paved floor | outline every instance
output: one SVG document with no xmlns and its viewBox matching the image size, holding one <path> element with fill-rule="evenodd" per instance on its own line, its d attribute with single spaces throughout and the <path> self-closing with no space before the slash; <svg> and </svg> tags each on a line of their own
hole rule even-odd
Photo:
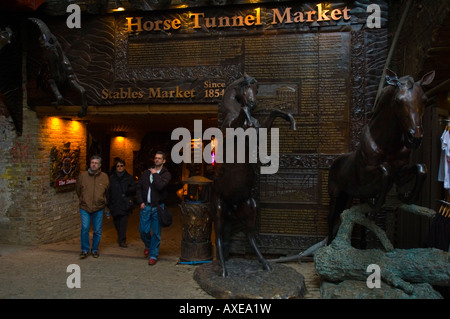
<svg viewBox="0 0 450 319">
<path fill-rule="evenodd" d="M 138 213 L 131 214 L 128 230 L 128 248 L 117 247 L 116 234 L 111 219 L 104 219 L 103 235 L 100 246 L 100 257 L 96 259 L 91 256 L 83 260 L 79 260 L 80 244 L 79 238 L 56 243 L 29 247 L 6 245 L 0 245 L 0 299 L 7 299 L 119 299 L 214 299 L 196 284 L 193 275 L 196 266 L 178 264 L 181 250 L 181 215 L 175 208 L 174 215 L 174 224 L 168 228 L 163 229 L 162 242 L 160 250 L 160 259 L 156 265 L 150 267 L 143 255 L 143 246 L 138 233 Z M 304 275 L 308 293 L 304 298 L 311 299 L 320 299 L 319 280 L 312 262 L 299 263 L 295 262 L 284 263 Z M 68 288 L 67 281 L 74 274 L 73 270 L 67 268 L 71 265 L 79 265 L 81 288 Z"/>
</svg>

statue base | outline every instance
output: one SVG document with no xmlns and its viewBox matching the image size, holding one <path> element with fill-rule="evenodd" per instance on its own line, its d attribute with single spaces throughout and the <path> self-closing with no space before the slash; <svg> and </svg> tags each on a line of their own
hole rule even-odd
<svg viewBox="0 0 450 319">
<path fill-rule="evenodd" d="M 427 283 L 422 283 L 412 284 L 413 288 L 413 292 L 410 294 L 405 293 L 403 290 L 395 288 L 383 282 L 380 288 L 368 288 L 366 282 L 354 280 L 347 280 L 339 283 L 323 282 L 320 288 L 322 299 L 442 299 L 444 298 Z"/>
<path fill-rule="evenodd" d="M 203 261 L 212 259 L 212 242 L 197 243 L 193 243 L 182 241 L 181 246 L 181 256 L 180 260 L 185 262 L 194 261 Z"/>
<path fill-rule="evenodd" d="M 199 266 L 194 273 L 194 278 L 203 290 L 214 297 L 220 299 L 296 299 L 303 298 L 306 292 L 306 287 L 304 281 L 304 276 L 295 270 L 285 265 L 275 263 L 270 265 L 274 268 L 270 271 L 264 270 L 258 260 L 243 259 L 238 258 L 231 259 L 226 262 L 228 273 L 228 277 L 222 277 L 222 268 L 219 261 L 214 261 L 210 263 Z"/>
</svg>

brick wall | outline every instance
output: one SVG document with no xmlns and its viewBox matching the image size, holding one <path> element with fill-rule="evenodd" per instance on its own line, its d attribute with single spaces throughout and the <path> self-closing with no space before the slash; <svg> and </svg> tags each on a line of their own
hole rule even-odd
<svg viewBox="0 0 450 319">
<path fill-rule="evenodd" d="M 24 131 L 23 136 L 17 136 L 15 132 L 9 116 L 0 114 L 0 169 L 0 225 L 0 242 L 15 244 L 38 244 L 58 241 L 78 236 L 80 224 L 78 212 L 78 199 L 74 191 L 64 192 L 56 192 L 55 188 L 50 185 L 50 151 L 53 146 L 62 147 L 64 143 L 71 142 L 71 148 L 80 147 L 80 162 L 85 163 L 86 154 L 86 126 L 80 122 L 49 118 L 38 118 L 35 112 L 25 108 L 23 121 Z M 84 170 L 84 164 L 80 169 Z"/>
</svg>

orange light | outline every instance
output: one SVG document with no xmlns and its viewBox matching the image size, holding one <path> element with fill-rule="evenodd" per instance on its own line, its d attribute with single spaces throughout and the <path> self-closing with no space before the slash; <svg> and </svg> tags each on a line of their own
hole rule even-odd
<svg viewBox="0 0 450 319">
<path fill-rule="evenodd" d="M 71 129 L 75 132 L 79 132 L 81 130 L 82 126 L 80 122 L 75 121 L 71 121 Z"/>
<path fill-rule="evenodd" d="M 53 127 L 57 127 L 60 126 L 61 122 L 61 120 L 60 119 L 55 117 L 51 117 L 50 120 L 52 129 Z"/>
</svg>

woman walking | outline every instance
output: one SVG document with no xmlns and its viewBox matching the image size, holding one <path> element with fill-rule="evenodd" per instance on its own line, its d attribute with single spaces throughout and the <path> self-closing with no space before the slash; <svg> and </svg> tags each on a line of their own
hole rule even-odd
<svg viewBox="0 0 450 319">
<path fill-rule="evenodd" d="M 108 196 L 108 201 L 110 210 L 118 236 L 118 243 L 120 247 L 127 247 L 126 240 L 126 234 L 128 221 L 128 217 L 132 211 L 134 205 L 133 196 L 136 190 L 136 184 L 132 176 L 125 170 L 125 161 L 121 159 L 118 159 L 115 164 L 115 170 L 110 177 L 110 186 Z"/>
</svg>

